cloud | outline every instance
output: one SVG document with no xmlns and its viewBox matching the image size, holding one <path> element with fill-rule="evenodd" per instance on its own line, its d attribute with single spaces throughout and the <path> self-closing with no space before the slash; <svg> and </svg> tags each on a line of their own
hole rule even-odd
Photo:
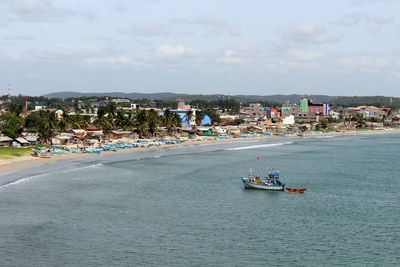
<svg viewBox="0 0 400 267">
<path fill-rule="evenodd" d="M 177 46 L 163 45 L 157 48 L 156 49 L 156 54 L 160 56 L 166 56 L 170 57 L 170 56 L 174 57 L 183 55 L 186 51 L 187 53 L 187 48 L 181 45 Z"/>
<path fill-rule="evenodd" d="M 358 13 L 354 13 L 346 16 L 337 23 L 346 26 L 356 26 L 362 23 L 376 24 L 379 25 L 386 24 L 394 22 L 394 17 L 391 15 L 385 14 L 387 15 L 374 16 Z"/>
<path fill-rule="evenodd" d="M 166 68 L 171 69 L 181 69 L 194 68 L 198 67 L 207 62 L 208 59 L 206 55 L 203 55 L 198 51 L 192 48 L 182 45 L 169 45 L 165 44 L 157 47 L 149 51 L 143 59 L 144 64 L 148 67 L 158 67 L 162 65 Z"/>
<path fill-rule="evenodd" d="M 239 36 L 243 34 L 241 32 L 237 25 L 233 24 L 222 18 L 217 17 L 209 15 L 203 15 L 191 20 L 182 21 L 183 23 L 187 23 L 193 25 L 200 26 L 205 28 L 207 34 L 215 36 L 216 35 L 221 35 L 225 33 L 226 33 L 232 36 Z"/>
<path fill-rule="evenodd" d="M 16 62 L 21 61 L 22 57 L 21 53 L 15 50 L 9 50 L 5 51 L 4 57 L 9 60 L 13 62 Z"/>
<path fill-rule="evenodd" d="M 3 60 L 15 62 L 20 61 L 27 63 L 39 63 L 44 62 L 48 63 L 57 64 L 76 61 L 77 59 L 79 60 L 83 58 L 101 56 L 104 54 L 104 49 L 95 45 L 75 45 L 61 44 L 52 45 L 37 47 L 24 50 L 20 50 L 14 49 L 6 50 L 2 53 L 1 57 Z"/>
<path fill-rule="evenodd" d="M 288 58 L 289 58 L 295 61 L 308 62 L 314 62 L 320 60 L 321 60 L 327 55 L 323 52 L 308 51 L 291 49 L 289 50 L 288 51 Z"/>
<path fill-rule="evenodd" d="M 203 30 L 203 36 L 209 37 L 212 36 L 220 36 L 226 34 L 233 36 L 237 36 L 241 35 L 240 29 L 235 25 L 222 18 L 208 15 L 200 16 L 193 19 L 174 19 L 165 23 L 143 22 L 135 22 L 130 31 L 133 36 L 148 37 L 178 37 L 194 35 L 201 31 L 199 28 Z"/>
<path fill-rule="evenodd" d="M 355 5 L 360 5 L 372 3 L 385 2 L 394 2 L 398 0 L 352 0 L 352 4 Z"/>
<path fill-rule="evenodd" d="M 53 4 L 50 0 L 14 0 L 16 1 L 8 0 L 2 0 L 2 23 L 5 24 L 9 22 L 21 21 L 26 22 L 60 22 L 71 16 L 77 15 L 77 13 L 71 9 L 58 7 Z"/>
<path fill-rule="evenodd" d="M 77 45 L 61 44 L 57 44 L 55 45 L 54 45 L 43 47 L 36 49 L 35 54 L 38 56 L 89 56 L 100 55 L 103 53 L 103 49 L 96 45 Z"/>
<path fill-rule="evenodd" d="M 237 55 L 237 52 L 236 52 L 232 50 L 226 50 L 223 56 L 217 59 L 217 62 L 219 62 L 230 65 L 233 64 L 239 64 L 243 63 L 243 58 Z"/>
<path fill-rule="evenodd" d="M 323 27 L 318 27 L 311 24 L 303 23 L 290 24 L 290 25 L 284 29 L 279 30 L 281 37 L 284 42 L 298 43 L 309 44 L 320 44 L 336 42 L 340 40 L 340 35 L 336 33 L 332 33 L 327 30 Z"/>
<path fill-rule="evenodd" d="M 148 37 L 169 36 L 170 34 L 167 29 L 167 27 L 161 24 L 155 23 L 135 23 L 132 27 L 130 33 L 135 36 Z"/>
<path fill-rule="evenodd" d="M 7 35 L 3 37 L 3 40 L 35 40 L 35 37 L 27 35 L 22 35 L 14 34 L 10 34 L 12 35 Z"/>
<path fill-rule="evenodd" d="M 136 64 L 134 61 L 127 57 L 123 56 L 118 56 L 120 57 L 92 57 L 85 59 L 85 62 L 89 64 L 95 64 L 93 65 L 102 64 Z"/>
<path fill-rule="evenodd" d="M 339 69 L 339 72 L 348 73 L 360 72 L 376 74 L 380 73 L 386 68 L 389 66 L 389 61 L 379 58 L 360 57 L 354 58 L 349 57 L 347 58 L 343 58 L 338 60 Z"/>
</svg>

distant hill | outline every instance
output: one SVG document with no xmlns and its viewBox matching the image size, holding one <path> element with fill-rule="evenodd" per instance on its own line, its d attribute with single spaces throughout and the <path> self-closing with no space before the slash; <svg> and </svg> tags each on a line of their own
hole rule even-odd
<svg viewBox="0 0 400 267">
<path fill-rule="evenodd" d="M 248 102 L 251 101 L 265 101 L 281 103 L 281 102 L 288 101 L 295 103 L 299 102 L 305 96 L 296 94 L 288 95 L 268 95 L 264 96 L 260 95 L 229 95 L 215 94 L 207 95 L 185 94 L 179 94 L 166 92 L 158 93 L 129 93 L 115 92 L 93 93 L 88 93 L 72 92 L 67 91 L 63 92 L 59 92 L 47 94 L 42 96 L 49 98 L 69 98 L 97 96 L 106 96 L 132 99 L 171 100 L 182 99 L 187 101 L 199 99 L 208 100 L 232 97 L 240 101 Z M 313 95 L 313 99 L 317 102 L 331 102 L 337 98 L 337 96 Z"/>
<path fill-rule="evenodd" d="M 306 96 L 304 95 L 295 94 L 287 95 L 282 95 L 278 94 L 274 95 L 233 95 L 213 94 L 209 95 L 195 94 L 180 94 L 167 92 L 155 93 L 129 93 L 115 92 L 93 93 L 85 93 L 64 91 L 66 92 L 59 92 L 43 95 L 43 97 L 50 98 L 71 98 L 97 96 L 107 96 L 121 98 L 138 99 L 161 100 L 173 100 L 182 99 L 186 101 L 199 100 L 206 100 L 208 101 L 218 99 L 224 99 L 233 98 L 242 102 L 254 102 L 258 101 L 274 103 L 282 103 L 286 101 L 293 103 L 300 103 L 298 102 Z M 384 96 L 338 96 L 316 95 L 312 95 L 312 98 L 318 103 L 328 103 L 342 106 L 348 106 L 388 104 L 392 101 L 393 105 L 400 106 L 400 98 L 392 98 Z"/>
</svg>

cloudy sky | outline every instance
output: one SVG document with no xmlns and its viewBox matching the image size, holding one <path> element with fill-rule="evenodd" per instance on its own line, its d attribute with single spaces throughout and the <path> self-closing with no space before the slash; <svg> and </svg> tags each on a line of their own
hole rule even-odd
<svg viewBox="0 0 400 267">
<path fill-rule="evenodd" d="M 0 95 L 7 94 L 7 86 L 11 82 L 12 94 L 38 95 L 59 91 L 103 92 L 107 91 L 134 92 L 171 92 L 205 94 L 215 93 L 232 94 L 288 94 L 375 95 L 400 96 L 400 0 L 283 0 L 279 1 L 271 0 L 112 0 L 0 0 Z"/>
</svg>

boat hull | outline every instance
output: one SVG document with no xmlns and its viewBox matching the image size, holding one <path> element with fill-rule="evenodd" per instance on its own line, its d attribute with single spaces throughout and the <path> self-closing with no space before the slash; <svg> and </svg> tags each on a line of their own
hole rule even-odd
<svg viewBox="0 0 400 267">
<path fill-rule="evenodd" d="M 303 192 L 307 189 L 306 188 L 298 189 L 286 188 L 287 192 L 292 193 L 305 193 Z"/>
<path fill-rule="evenodd" d="M 270 185 L 264 184 L 266 183 L 257 182 L 253 182 L 244 177 L 242 177 L 242 181 L 246 189 L 255 189 L 271 191 L 282 191 L 284 190 L 284 186 Z"/>
</svg>

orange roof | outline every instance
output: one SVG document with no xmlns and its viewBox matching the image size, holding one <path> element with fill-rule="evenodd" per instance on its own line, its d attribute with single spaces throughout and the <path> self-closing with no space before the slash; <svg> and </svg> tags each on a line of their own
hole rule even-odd
<svg viewBox="0 0 400 267">
<path fill-rule="evenodd" d="M 378 109 L 379 111 L 379 108 L 374 106 L 359 106 L 354 108 L 351 110 L 358 111 L 359 111 L 363 109 Z"/>
</svg>

